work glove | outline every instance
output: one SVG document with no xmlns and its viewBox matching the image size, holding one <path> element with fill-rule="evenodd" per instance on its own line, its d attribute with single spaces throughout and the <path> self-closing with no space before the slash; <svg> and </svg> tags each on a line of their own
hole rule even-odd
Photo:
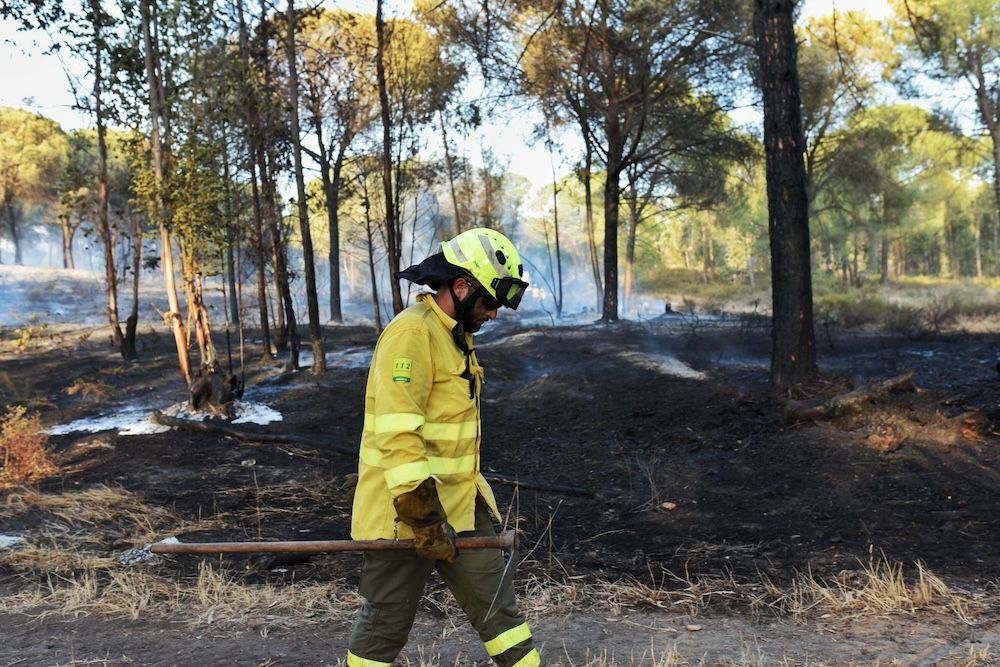
<svg viewBox="0 0 1000 667">
<path fill-rule="evenodd" d="M 430 559 L 452 562 L 456 558 L 455 531 L 447 522 L 446 514 L 440 502 L 435 483 L 432 478 L 428 478 L 412 491 L 398 495 L 393 501 L 397 514 L 397 520 L 409 526 L 414 532 L 415 548 L 419 556 Z"/>
</svg>

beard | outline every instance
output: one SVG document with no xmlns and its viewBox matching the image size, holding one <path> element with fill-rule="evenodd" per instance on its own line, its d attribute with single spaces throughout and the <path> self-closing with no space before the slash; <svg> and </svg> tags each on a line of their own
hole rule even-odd
<svg viewBox="0 0 1000 667">
<path fill-rule="evenodd" d="M 474 308 L 470 308 L 463 314 L 462 319 L 463 328 L 466 333 L 475 333 L 479 331 L 485 320 L 478 318 L 474 312 Z"/>
</svg>

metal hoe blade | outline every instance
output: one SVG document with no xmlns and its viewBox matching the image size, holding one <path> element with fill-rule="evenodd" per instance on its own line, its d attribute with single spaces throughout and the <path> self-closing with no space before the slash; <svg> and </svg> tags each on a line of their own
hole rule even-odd
<svg viewBox="0 0 1000 667">
<path fill-rule="evenodd" d="M 484 623 L 493 617 L 499 609 L 498 602 L 502 592 L 506 587 L 513 585 L 513 576 L 519 561 L 519 555 L 518 544 L 515 531 L 509 530 L 502 534 L 510 533 L 514 535 L 514 540 L 511 546 L 506 564 L 499 584 L 495 592 L 489 608 L 483 620 Z"/>
</svg>

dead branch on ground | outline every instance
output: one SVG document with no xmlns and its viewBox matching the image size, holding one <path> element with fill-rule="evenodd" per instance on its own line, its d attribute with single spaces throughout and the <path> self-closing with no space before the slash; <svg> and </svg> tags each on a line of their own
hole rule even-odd
<svg viewBox="0 0 1000 667">
<path fill-rule="evenodd" d="M 784 410 L 785 423 L 828 420 L 863 411 L 870 406 L 885 401 L 892 392 L 901 391 L 914 391 L 912 380 L 913 372 L 908 372 L 899 376 L 885 380 L 876 384 L 857 388 L 849 392 L 824 400 L 797 401 L 791 400 L 786 403 Z"/>
</svg>

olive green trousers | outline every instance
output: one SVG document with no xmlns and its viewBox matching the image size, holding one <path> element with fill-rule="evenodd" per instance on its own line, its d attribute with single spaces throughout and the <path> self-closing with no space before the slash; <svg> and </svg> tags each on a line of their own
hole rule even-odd
<svg viewBox="0 0 1000 667">
<path fill-rule="evenodd" d="M 532 635 L 517 607 L 512 579 L 502 582 L 505 562 L 499 549 L 469 549 L 460 551 L 453 563 L 424 559 L 409 551 L 365 552 L 359 589 L 365 601 L 353 628 L 348 647 L 347 667 L 388 667 L 405 645 L 426 583 L 434 570 L 438 572 L 481 637 L 487 652 L 500 667 L 537 667 L 542 665 L 540 655 L 533 646 Z M 477 500 L 475 530 L 463 532 L 459 536 L 487 536 L 496 534 L 487 507 Z M 485 617 L 501 584 L 494 611 L 490 619 Z"/>
</svg>

